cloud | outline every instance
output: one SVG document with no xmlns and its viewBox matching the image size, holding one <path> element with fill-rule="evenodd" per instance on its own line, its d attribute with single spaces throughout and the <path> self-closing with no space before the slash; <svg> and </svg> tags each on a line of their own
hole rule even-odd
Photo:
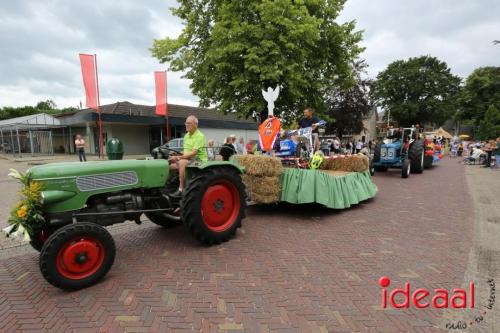
<svg viewBox="0 0 500 333">
<path fill-rule="evenodd" d="M 171 15 L 169 8 L 177 5 L 176 0 L 123 0 L 119 1 L 105 0 L 98 1 L 54 0 L 48 1 L 25 0 L 21 1 L 2 1 L 0 21 L 0 41 L 2 48 L 0 55 L 0 106 L 35 105 L 39 100 L 53 99 L 59 107 L 74 106 L 85 100 L 82 82 L 78 53 L 97 54 L 101 100 L 103 104 L 126 100 L 143 104 L 154 104 L 154 88 L 153 71 L 168 69 L 152 57 L 149 51 L 154 39 L 177 36 L 183 27 L 179 19 Z M 356 20 L 358 29 L 363 29 L 365 38 L 362 44 L 367 48 L 362 55 L 370 65 L 369 75 L 374 77 L 392 61 L 423 55 L 432 55 L 448 63 L 455 74 L 465 77 L 475 68 L 488 65 L 497 66 L 500 53 L 500 46 L 492 46 L 492 40 L 500 38 L 500 21 L 497 16 L 500 11 L 500 2 L 481 0 L 474 1 L 430 0 L 409 1 L 386 0 L 371 1 L 361 0 L 348 0 L 338 21 Z M 197 105 L 197 98 L 191 94 L 188 80 L 181 79 L 182 73 L 168 72 L 169 103 Z"/>
<path fill-rule="evenodd" d="M 349 0 L 340 16 L 340 21 L 356 20 L 358 29 L 363 30 L 365 39 L 362 44 L 367 48 L 362 56 L 370 64 L 369 75 L 374 77 L 389 64 L 394 61 L 424 55 L 431 55 L 447 63 L 453 73 L 464 78 L 470 74 L 475 68 L 485 66 L 498 66 L 498 59 L 500 55 L 500 47 L 492 47 L 492 40 L 500 38 L 500 21 L 497 16 L 500 11 L 500 3 L 486 0 L 462 1 L 442 0 L 438 1 L 428 0 L 411 1 L 383 0 L 374 1 L 354 0 Z"/>
<path fill-rule="evenodd" d="M 80 101 L 85 100 L 78 54 L 83 53 L 97 54 L 101 104 L 125 100 L 143 104 L 154 104 L 154 86 L 153 71 L 167 69 L 165 64 L 161 64 L 148 52 L 154 39 L 169 36 L 174 37 L 179 34 L 182 28 L 181 22 L 171 15 L 169 8 L 177 4 L 175 0 L 153 0 L 142 2 L 130 0 L 113 1 L 109 0 L 89 2 L 56 0 L 48 2 L 29 1 L 13 1 L 2 3 L 2 15 L 0 19 L 0 42 L 3 46 L 0 56 L 0 106 L 35 105 L 39 100 L 53 99 L 59 107 L 78 105 Z M 182 73 L 168 73 L 169 102 L 197 105 L 197 99 L 190 93 L 189 81 L 181 78 Z"/>
</svg>

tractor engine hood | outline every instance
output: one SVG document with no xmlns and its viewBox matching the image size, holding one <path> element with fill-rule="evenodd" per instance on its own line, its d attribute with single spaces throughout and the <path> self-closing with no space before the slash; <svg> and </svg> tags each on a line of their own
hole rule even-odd
<svg viewBox="0 0 500 333">
<path fill-rule="evenodd" d="M 105 174 L 130 171 L 135 171 L 139 175 L 149 178 L 155 177 L 162 178 L 168 176 L 168 161 L 164 160 L 118 160 L 114 161 L 103 161 L 87 162 L 83 163 L 79 162 L 52 163 L 33 167 L 28 170 L 28 174 L 31 180 L 42 180 L 58 178 L 65 178 L 83 176 Z"/>
<path fill-rule="evenodd" d="M 42 198 L 45 212 L 61 212 L 83 208 L 88 198 L 94 195 L 105 193 L 142 188 L 156 188 L 163 187 L 169 174 L 168 160 L 158 159 L 156 160 L 123 160 L 80 163 L 82 162 L 54 163 L 32 167 L 27 173 L 30 181 L 36 181 L 42 184 Z"/>
</svg>

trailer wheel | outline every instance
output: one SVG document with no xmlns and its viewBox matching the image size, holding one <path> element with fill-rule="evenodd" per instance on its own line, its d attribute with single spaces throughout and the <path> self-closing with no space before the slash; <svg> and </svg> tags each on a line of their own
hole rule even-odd
<svg viewBox="0 0 500 333">
<path fill-rule="evenodd" d="M 215 167 L 199 173 L 190 183 L 184 195 L 181 205 L 182 219 L 189 229 L 191 233 L 196 239 L 205 244 L 217 244 L 226 241 L 234 236 L 237 228 L 241 226 L 241 221 L 244 217 L 246 204 L 245 199 L 245 192 L 243 183 L 239 174 L 235 169 L 228 167 Z"/>
<path fill-rule="evenodd" d="M 75 290 L 87 287 L 93 285 L 106 275 L 113 264 L 116 252 L 114 240 L 110 234 L 105 228 L 93 223 L 82 222 L 65 226 L 53 233 L 45 243 L 41 251 L 39 264 L 42 275 L 48 282 L 56 287 L 67 290 Z"/>
</svg>

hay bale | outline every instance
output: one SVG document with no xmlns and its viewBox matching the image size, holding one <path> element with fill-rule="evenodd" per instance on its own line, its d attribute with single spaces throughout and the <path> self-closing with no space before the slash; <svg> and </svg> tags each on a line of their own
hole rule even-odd
<svg viewBox="0 0 500 333">
<path fill-rule="evenodd" d="M 369 160 L 367 156 L 360 154 L 354 155 L 344 156 L 342 155 L 331 157 L 326 158 L 322 164 L 321 169 L 326 170 L 331 170 L 351 172 L 363 172 L 368 170 L 369 166 Z"/>
<path fill-rule="evenodd" d="M 281 190 L 279 177 L 263 177 L 248 175 L 241 175 L 242 180 L 245 185 L 247 194 L 250 199 L 256 203 L 271 203 L 280 201 L 280 194 Z"/>
<path fill-rule="evenodd" d="M 260 155 L 235 155 L 234 157 L 241 166 L 245 168 L 245 173 L 249 175 L 260 176 L 275 177 L 280 176 L 283 171 L 281 160 L 275 157 L 272 157 Z"/>
</svg>

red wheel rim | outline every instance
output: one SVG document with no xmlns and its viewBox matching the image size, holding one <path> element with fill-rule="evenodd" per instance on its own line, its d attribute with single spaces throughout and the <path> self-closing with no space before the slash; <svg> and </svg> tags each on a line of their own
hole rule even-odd
<svg viewBox="0 0 500 333">
<path fill-rule="evenodd" d="M 201 203 L 201 212 L 204 223 L 211 230 L 217 232 L 222 232 L 228 229 L 232 225 L 238 217 L 240 208 L 240 200 L 239 193 L 235 185 L 227 181 L 220 181 L 211 185 L 203 195 Z"/>
<path fill-rule="evenodd" d="M 66 243 L 58 252 L 56 259 L 56 266 L 59 273 L 66 278 L 71 279 L 83 279 L 88 277 L 95 273 L 101 266 L 104 260 L 105 252 L 101 242 L 91 237 L 78 237 Z"/>
</svg>

